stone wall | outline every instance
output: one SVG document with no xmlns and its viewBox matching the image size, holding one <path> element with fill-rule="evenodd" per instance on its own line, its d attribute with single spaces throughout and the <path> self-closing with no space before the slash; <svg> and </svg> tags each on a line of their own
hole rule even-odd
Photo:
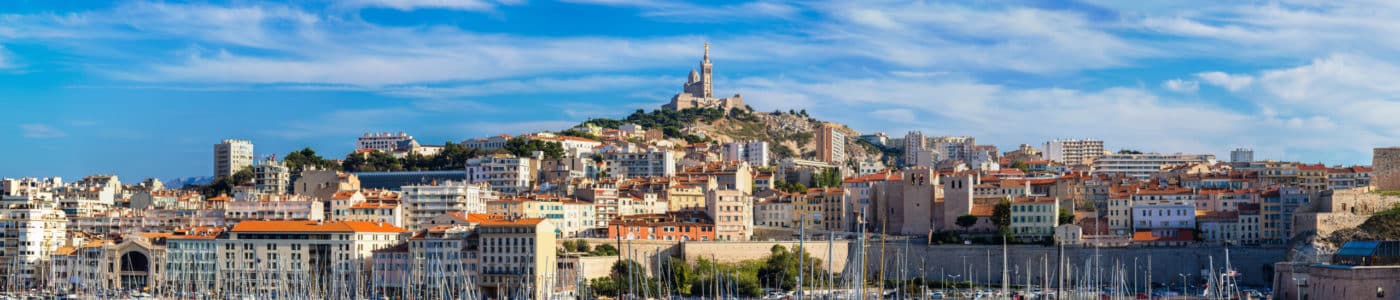
<svg viewBox="0 0 1400 300">
<path fill-rule="evenodd" d="M 776 245 L 782 245 L 791 251 L 798 248 L 799 243 L 794 241 L 766 242 L 754 241 L 744 242 L 689 242 L 684 245 L 683 250 L 684 257 L 687 261 L 694 262 L 700 258 L 711 259 L 724 263 L 737 263 L 742 261 L 763 259 L 768 256 L 772 247 Z M 825 268 L 828 261 L 833 268 L 839 271 L 844 269 L 848 260 L 848 243 L 844 241 L 833 241 L 829 249 L 827 241 L 807 241 L 802 247 L 812 256 L 822 261 Z"/>
<path fill-rule="evenodd" d="M 705 242 L 693 241 L 682 243 L 675 241 L 631 241 L 623 240 L 619 248 L 624 258 L 631 257 L 635 260 L 649 265 L 658 258 L 681 257 L 692 264 L 700 258 L 711 259 L 724 263 L 737 263 L 747 260 L 756 260 L 766 258 L 774 245 L 781 245 L 791 250 L 797 248 L 799 243 L 795 241 L 748 241 L 726 242 L 711 241 Z M 808 241 L 803 246 L 810 255 L 826 262 L 830 256 L 833 267 L 837 270 L 844 270 L 846 264 L 849 245 L 846 241 L 834 241 L 830 251 L 826 240 L 820 241 Z M 603 244 L 618 245 L 617 240 L 603 239 L 586 239 L 593 248 Z"/>
<path fill-rule="evenodd" d="M 867 273 L 873 276 L 883 273 L 888 278 L 924 276 L 928 278 L 937 278 L 946 274 L 964 274 L 962 280 L 972 279 L 986 283 L 990 273 L 992 282 L 999 282 L 1002 262 L 1001 246 L 929 245 L 916 241 L 906 245 L 899 242 L 891 242 L 881 247 L 879 243 L 867 245 Z M 1153 281 L 1161 283 L 1179 281 L 1178 274 L 1192 274 L 1195 278 L 1213 262 L 1218 270 L 1225 267 L 1225 247 L 1138 248 L 1096 248 L 1066 247 L 1063 256 L 1078 268 L 1083 267 L 1089 259 L 1097 257 L 1107 271 L 1116 262 L 1128 270 L 1131 276 L 1135 261 L 1140 281 L 1146 282 L 1149 258 L 1152 262 Z M 726 263 L 734 263 L 765 258 L 773 245 L 781 245 L 791 250 L 797 247 L 797 241 L 693 242 L 655 241 L 632 241 L 630 248 L 635 250 L 635 259 L 653 261 L 659 256 L 682 257 L 691 263 L 700 258 L 713 259 Z M 1229 248 L 1231 264 L 1244 275 L 1240 278 L 1242 284 L 1253 287 L 1268 286 L 1273 277 L 1273 263 L 1286 260 L 1286 248 Z M 1025 282 L 1027 273 L 1042 274 L 1047 263 L 1053 274 L 1061 248 L 1032 245 L 1016 245 L 1008 247 L 1008 261 L 1014 282 Z M 834 269 L 844 273 L 852 245 L 845 241 L 834 241 L 829 253 L 826 241 L 809 241 L 804 245 L 811 255 L 827 262 L 830 253 Z M 616 240 L 588 239 L 590 245 L 615 244 Z M 626 253 L 632 253 L 626 240 L 619 249 Z M 1034 275 L 1029 278 L 1035 282 L 1039 275 Z M 589 269 L 586 265 L 585 273 L 592 273 Z M 972 272 L 960 271 L 971 268 Z"/>
<path fill-rule="evenodd" d="M 1000 283 L 1002 263 L 1002 248 L 998 246 L 985 246 L 939 245 L 933 246 L 911 245 L 906 249 L 904 245 L 891 243 L 885 246 L 884 257 L 880 256 L 879 244 L 872 246 L 867 261 L 867 273 L 879 274 L 882 266 L 886 278 L 898 278 L 903 272 L 907 278 L 922 275 L 929 279 L 949 275 L 961 275 L 961 281 L 972 280 L 979 283 Z M 1126 269 L 1129 282 L 1136 272 L 1139 282 L 1146 282 L 1150 259 L 1152 281 L 1161 283 L 1180 282 L 1179 274 L 1191 274 L 1192 278 L 1199 279 L 1202 270 L 1209 269 L 1212 261 L 1217 269 L 1223 269 L 1225 264 L 1225 248 L 1217 247 L 1145 248 L 1092 248 L 1066 247 L 1064 251 L 1065 260 L 1073 264 L 1075 269 L 1083 268 L 1095 256 L 1107 275 L 1116 263 Z M 1023 284 L 1028 279 L 1038 284 L 1048 265 L 1049 273 L 1055 273 L 1060 248 L 1034 245 L 1008 246 L 1007 264 L 1013 282 Z M 1229 248 L 1231 266 L 1244 275 L 1240 279 L 1241 284 L 1253 287 L 1268 287 L 1273 275 L 1273 263 L 1285 260 L 1286 249 L 1282 248 Z M 1057 275 L 1050 275 L 1052 285 Z"/>
<path fill-rule="evenodd" d="M 1382 190 L 1400 190 L 1400 147 L 1386 147 L 1384 148 L 1375 148 L 1373 154 L 1373 170 L 1371 173 L 1371 185 Z"/>
<path fill-rule="evenodd" d="M 1275 299 L 1400 299 L 1400 266 L 1349 266 L 1327 265 L 1300 265 L 1286 262 L 1278 264 L 1273 285 Z"/>
<path fill-rule="evenodd" d="M 1329 193 L 1323 193 L 1313 206 L 1296 214 L 1293 221 L 1296 233 L 1316 232 L 1318 237 L 1326 237 L 1336 230 L 1356 227 L 1363 223 L 1374 213 L 1396 207 L 1400 202 L 1400 196 L 1388 196 L 1376 193 L 1372 186 L 1332 191 Z"/>
</svg>

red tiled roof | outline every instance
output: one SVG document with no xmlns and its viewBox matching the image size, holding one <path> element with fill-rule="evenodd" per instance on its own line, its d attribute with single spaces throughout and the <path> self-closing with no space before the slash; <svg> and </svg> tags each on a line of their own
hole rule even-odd
<svg viewBox="0 0 1400 300">
<path fill-rule="evenodd" d="M 993 216 L 994 212 L 994 205 L 972 205 L 971 209 L 969 214 L 974 216 L 983 217 L 989 217 Z"/>
<path fill-rule="evenodd" d="M 1177 236 L 1173 237 L 1159 237 L 1154 235 L 1152 230 L 1138 230 L 1133 233 L 1133 242 L 1145 242 L 1168 241 L 1194 241 L 1194 232 L 1190 229 L 1177 229 Z"/>
<path fill-rule="evenodd" d="M 317 221 L 243 221 L 233 227 L 232 232 L 405 232 L 405 230 L 386 223 L 354 221 L 319 222 Z"/>
</svg>

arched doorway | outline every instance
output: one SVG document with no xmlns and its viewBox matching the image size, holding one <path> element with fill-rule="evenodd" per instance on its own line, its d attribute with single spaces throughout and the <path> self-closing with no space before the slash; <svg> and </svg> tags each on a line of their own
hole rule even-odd
<svg viewBox="0 0 1400 300">
<path fill-rule="evenodd" d="M 136 251 L 124 252 L 120 257 L 120 281 L 122 290 L 144 291 L 148 284 L 148 280 L 150 272 L 150 262 L 148 256 L 144 253 Z"/>
</svg>

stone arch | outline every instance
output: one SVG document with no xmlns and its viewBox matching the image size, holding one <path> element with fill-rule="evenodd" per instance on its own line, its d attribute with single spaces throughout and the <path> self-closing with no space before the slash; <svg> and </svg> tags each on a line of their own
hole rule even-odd
<svg viewBox="0 0 1400 300">
<path fill-rule="evenodd" d="M 119 273 L 121 286 L 121 290 L 143 291 L 147 289 L 150 283 L 149 279 L 152 272 L 153 263 L 149 255 L 143 251 L 137 251 L 136 250 L 123 252 L 119 257 Z"/>
</svg>

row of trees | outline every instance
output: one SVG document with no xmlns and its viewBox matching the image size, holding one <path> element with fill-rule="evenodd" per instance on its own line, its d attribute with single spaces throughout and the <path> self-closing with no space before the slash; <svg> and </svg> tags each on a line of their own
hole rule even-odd
<svg viewBox="0 0 1400 300">
<path fill-rule="evenodd" d="M 464 168 L 467 160 L 485 155 L 498 154 L 509 154 L 521 157 L 529 157 L 536 151 L 543 151 L 545 158 L 558 158 L 566 155 L 561 143 L 527 139 L 517 137 L 507 141 L 502 149 L 487 151 L 450 142 L 445 143 L 441 152 L 432 156 L 427 156 L 411 153 L 402 158 L 395 157 L 391 154 L 377 151 L 363 154 L 359 153 L 352 153 L 347 155 L 341 166 L 345 171 L 352 172 L 411 171 L 450 170 L 456 170 Z"/>
<path fill-rule="evenodd" d="M 654 273 L 649 275 L 645 265 L 629 259 L 618 261 L 612 267 L 608 277 L 591 280 L 589 285 L 595 296 L 621 297 L 630 293 L 637 295 L 674 295 L 707 297 L 716 296 L 717 291 L 724 290 L 726 295 L 737 294 L 744 297 L 759 297 L 765 287 L 792 291 L 797 287 L 799 271 L 804 275 L 802 281 L 805 286 L 814 286 L 829 279 L 834 275 L 824 271 L 826 265 L 820 260 L 803 251 L 790 251 L 782 245 L 774 245 L 765 259 L 747 261 L 736 264 L 725 264 L 701 258 L 693 265 L 680 258 L 671 258 L 658 262 L 660 266 L 653 266 Z"/>
<path fill-rule="evenodd" d="M 603 244 L 596 247 L 590 247 L 589 243 L 585 240 L 564 240 L 561 244 L 564 249 L 568 252 L 583 253 L 587 256 L 614 256 L 620 254 L 617 248 L 610 244 Z"/>
</svg>

